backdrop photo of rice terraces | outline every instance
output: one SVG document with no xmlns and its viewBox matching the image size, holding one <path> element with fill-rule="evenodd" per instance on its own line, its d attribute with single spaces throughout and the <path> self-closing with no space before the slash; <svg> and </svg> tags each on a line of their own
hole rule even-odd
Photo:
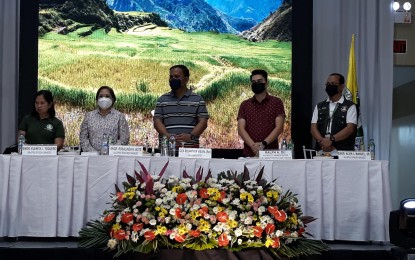
<svg viewBox="0 0 415 260">
<path fill-rule="evenodd" d="M 287 117 L 281 138 L 291 139 L 291 10 L 291 1 L 267 1 L 259 6 L 250 0 L 240 1 L 195 0 L 189 1 L 152 1 L 150 6 L 136 0 L 88 0 L 84 1 L 66 0 L 41 0 L 39 6 L 38 89 L 51 89 L 56 100 L 57 116 L 63 120 L 66 132 L 65 145 L 79 145 L 79 129 L 85 112 L 95 108 L 95 92 L 102 84 L 113 87 L 117 96 L 116 108 L 125 113 L 131 130 L 130 145 L 142 145 L 148 137 L 152 146 L 157 144 L 157 132 L 153 129 L 151 112 L 155 107 L 156 98 L 169 91 L 168 80 L 169 67 L 175 64 L 185 64 L 191 71 L 189 86 L 206 100 L 210 116 L 209 125 L 202 137 L 201 146 L 211 148 L 242 148 L 242 142 L 237 133 L 237 114 L 240 103 L 253 95 L 249 79 L 250 71 L 257 68 L 267 70 L 269 74 L 269 92 L 283 100 Z"/>
</svg>

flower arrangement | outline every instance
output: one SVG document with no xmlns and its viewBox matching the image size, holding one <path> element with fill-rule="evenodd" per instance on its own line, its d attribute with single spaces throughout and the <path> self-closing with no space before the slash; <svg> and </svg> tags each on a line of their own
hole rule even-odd
<svg viewBox="0 0 415 260">
<path fill-rule="evenodd" d="M 278 256 L 297 257 L 295 256 L 319 254 L 328 249 L 321 241 L 306 239 L 305 224 L 315 219 L 303 216 L 296 196 L 289 191 L 283 193 L 282 188 L 274 181 L 268 182 L 262 178 L 264 167 L 260 170 L 255 179 L 250 179 L 248 169 L 239 174 L 230 171 L 221 173 L 214 179 L 210 171 L 203 179 L 203 169 L 199 168 L 193 179 L 184 170 L 182 179 L 172 176 L 162 178 L 168 165 L 168 161 L 158 175 L 150 175 L 144 165 L 138 162 L 141 168 L 139 173 L 135 172 L 135 178 L 127 174 L 127 182 L 124 182 L 124 193 L 116 186 L 116 194 L 112 194 L 112 208 L 104 212 L 101 219 L 90 222 L 80 232 L 80 247 L 106 247 L 111 250 L 117 250 L 116 256 L 132 251 L 149 253 L 163 247 L 199 250 L 221 248 L 237 251 L 249 248 L 266 248 L 270 252 Z"/>
</svg>

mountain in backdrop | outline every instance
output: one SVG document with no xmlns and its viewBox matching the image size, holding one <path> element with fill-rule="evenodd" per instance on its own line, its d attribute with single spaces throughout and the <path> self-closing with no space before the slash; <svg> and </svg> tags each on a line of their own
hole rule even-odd
<svg viewBox="0 0 415 260">
<path fill-rule="evenodd" d="M 241 36 L 246 39 L 253 41 L 275 40 L 288 42 L 292 41 L 292 0 L 283 0 L 282 4 L 276 11 L 271 13 L 264 21 L 252 28 L 246 31 L 242 32 Z"/>
<path fill-rule="evenodd" d="M 97 29 L 104 28 L 106 32 L 110 32 L 111 28 L 116 28 L 117 31 L 124 31 L 134 26 L 151 23 L 160 26 L 167 26 L 167 23 L 161 19 L 159 15 L 155 13 L 145 13 L 133 16 L 128 14 L 116 13 L 108 6 L 105 0 L 39 0 L 39 8 L 42 10 L 39 14 L 39 24 L 38 31 L 40 36 L 41 36 L 48 32 L 53 31 L 63 34 L 69 33 L 83 27 L 92 25 L 90 29 L 79 34 L 81 36 L 85 36 L 90 34 Z"/>
<path fill-rule="evenodd" d="M 229 16 L 227 13 L 214 8 L 204 0 L 107 0 L 107 3 L 110 8 L 117 11 L 132 11 L 153 12 L 157 13 L 172 27 L 181 29 L 188 32 L 203 31 L 214 31 L 224 33 L 237 33 L 250 28 L 258 23 L 250 18 L 240 18 Z"/>
<path fill-rule="evenodd" d="M 249 18 L 253 19 L 257 22 L 261 22 L 265 18 L 272 12 L 276 10 L 281 4 L 282 0 L 206 0 L 206 2 L 216 9 L 232 17 L 239 18 Z"/>
</svg>

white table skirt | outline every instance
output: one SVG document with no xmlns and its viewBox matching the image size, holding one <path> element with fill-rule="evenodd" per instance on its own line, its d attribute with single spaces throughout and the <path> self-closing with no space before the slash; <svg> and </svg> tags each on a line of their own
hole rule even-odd
<svg viewBox="0 0 415 260">
<path fill-rule="evenodd" d="M 268 180 L 276 179 L 285 192 L 288 188 L 297 195 L 304 214 L 318 218 L 317 220 L 309 224 L 307 229 L 316 239 L 362 241 L 389 241 L 388 223 L 391 206 L 388 161 L 314 160 L 290 160 L 278 161 L 253 159 L 239 160 L 217 159 L 193 159 L 158 157 L 66 156 L 20 156 L 0 155 L 0 236 L 16 237 L 21 236 L 50 237 L 59 237 L 78 236 L 78 232 L 89 220 L 98 218 L 103 211 L 110 207 L 110 194 L 115 192 L 114 183 L 122 187 L 122 182 L 126 180 L 126 173 L 133 175 L 134 170 L 141 170 L 137 160 L 144 164 L 152 174 L 158 174 L 168 159 L 169 165 L 164 176 L 175 175 L 179 177 L 185 168 L 189 175 L 194 175 L 199 167 L 203 167 L 205 176 L 210 168 L 215 177 L 221 171 L 233 170 L 241 173 L 246 165 L 251 174 L 257 174 L 261 165 L 265 166 L 264 177 Z"/>
</svg>

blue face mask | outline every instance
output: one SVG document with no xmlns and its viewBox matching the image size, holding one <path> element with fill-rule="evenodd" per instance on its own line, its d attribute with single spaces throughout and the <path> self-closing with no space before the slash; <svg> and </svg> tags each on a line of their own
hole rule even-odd
<svg viewBox="0 0 415 260">
<path fill-rule="evenodd" d="M 170 79 L 169 82 L 170 88 L 171 86 L 172 91 L 174 91 L 180 88 L 181 86 L 181 80 L 179 79 Z"/>
</svg>

